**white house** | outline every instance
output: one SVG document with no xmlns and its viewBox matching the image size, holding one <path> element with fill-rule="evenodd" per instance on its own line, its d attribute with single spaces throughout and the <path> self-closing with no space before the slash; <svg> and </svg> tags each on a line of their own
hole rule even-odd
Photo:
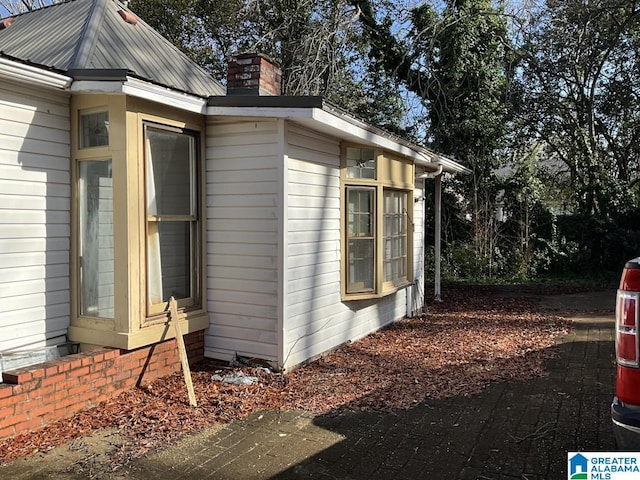
<svg viewBox="0 0 640 480">
<path fill-rule="evenodd" d="M 75 0 L 0 21 L 0 354 L 76 342 L 84 350 L 102 346 L 133 350 L 168 338 L 166 303 L 171 295 L 178 299 L 183 333 L 205 330 L 205 356 L 225 360 L 238 356 L 264 359 L 283 371 L 421 309 L 424 303 L 423 183 L 446 172 L 465 172 L 460 164 L 363 122 L 317 97 L 279 97 L 277 69 L 263 56 L 238 56 L 232 66 L 227 90 L 116 0 Z"/>
</svg>

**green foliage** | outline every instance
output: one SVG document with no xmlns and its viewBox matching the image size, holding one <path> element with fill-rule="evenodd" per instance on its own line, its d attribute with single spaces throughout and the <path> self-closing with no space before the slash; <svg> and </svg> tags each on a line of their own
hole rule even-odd
<svg viewBox="0 0 640 480">
<path fill-rule="evenodd" d="M 429 106 L 430 130 L 434 147 L 446 154 L 452 155 L 473 168 L 478 166 L 481 175 L 491 172 L 496 165 L 495 152 L 500 145 L 506 130 L 505 118 L 507 114 L 505 60 L 506 22 L 500 11 L 493 9 L 490 0 L 457 0 L 448 2 L 441 16 L 437 17 L 428 9 L 422 8 L 415 12 L 413 18 L 416 23 L 416 37 L 426 29 L 434 32 L 433 38 L 418 37 L 430 41 L 425 45 L 416 44 L 415 48 L 424 53 L 423 62 L 431 66 L 429 87 L 422 93 Z M 418 11 L 426 17 L 418 17 Z"/>
<path fill-rule="evenodd" d="M 551 159 L 565 165 L 565 180 L 571 188 L 570 207 L 581 213 L 608 216 L 620 211 L 636 208 L 638 196 L 637 188 L 640 145 L 638 138 L 640 119 L 637 86 L 640 79 L 640 71 L 636 53 L 638 49 L 640 13 L 635 2 L 615 0 L 548 0 L 541 16 L 536 18 L 522 47 L 522 76 L 518 79 L 520 83 L 519 115 L 526 138 L 546 143 Z"/>
<path fill-rule="evenodd" d="M 449 0 L 440 15 L 425 6 L 414 9 L 412 18 L 416 40 L 413 51 L 417 56 L 417 62 L 428 67 L 428 84 L 420 92 L 428 108 L 431 143 L 435 149 L 455 158 L 470 168 L 472 174 L 458 178 L 458 189 L 468 200 L 474 231 L 474 263 L 476 270 L 490 276 L 502 270 L 505 256 L 497 241 L 498 227 L 495 218 L 498 194 L 502 188 L 495 172 L 501 163 L 499 152 L 505 138 L 509 108 L 507 100 L 507 59 L 505 52 L 507 25 L 501 8 L 494 8 L 490 0 Z"/>
<path fill-rule="evenodd" d="M 373 124 L 421 142 L 467 165 L 473 174 L 444 179 L 443 214 L 443 276 L 448 277 L 528 279 L 538 276 L 619 269 L 622 263 L 640 252 L 639 214 L 640 198 L 640 66 L 636 53 L 640 50 L 640 10 L 633 0 L 545 0 L 535 12 L 523 4 L 518 16 L 506 16 L 502 3 L 489 0 L 433 0 L 408 9 L 390 0 L 131 0 L 130 7 L 167 38 L 220 79 L 225 77 L 227 56 L 255 50 L 270 55 L 283 69 L 285 95 L 321 95 Z M 433 182 L 427 181 L 426 244 L 433 245 Z M 418 100 L 420 109 L 407 104 L 407 94 Z"/>
<path fill-rule="evenodd" d="M 557 272 L 568 270 L 574 272 L 586 271 L 591 272 L 600 270 L 621 272 L 626 261 L 640 255 L 640 211 L 637 210 L 605 219 L 588 215 L 578 214 L 559 218 L 558 233 L 567 256 L 556 260 L 550 271 Z"/>
<path fill-rule="evenodd" d="M 129 4 L 129 8 L 197 63 L 219 78 L 223 77 L 226 70 L 226 63 L 225 58 L 231 54 L 235 45 L 236 31 L 240 26 L 239 13 L 242 8 L 242 0 L 132 0 Z"/>
</svg>

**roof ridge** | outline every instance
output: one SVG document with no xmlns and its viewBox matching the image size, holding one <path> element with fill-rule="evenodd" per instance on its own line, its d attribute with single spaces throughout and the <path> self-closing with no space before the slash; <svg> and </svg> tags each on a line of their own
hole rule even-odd
<svg viewBox="0 0 640 480">
<path fill-rule="evenodd" d="M 78 65 L 84 65 L 91 56 L 99 40 L 100 28 L 103 24 L 108 3 L 112 0 L 90 0 L 92 3 L 88 16 L 77 43 L 78 47 L 74 53 L 69 64 L 69 69 L 73 69 L 78 67 Z"/>
<path fill-rule="evenodd" d="M 136 22 L 121 18 L 133 13 L 123 2 L 116 0 L 68 0 L 63 3 L 34 12 L 15 21 L 11 28 L 0 30 L 0 51 L 21 59 L 67 72 L 93 70 L 99 73 L 112 70 L 125 70 L 143 80 L 177 90 L 203 97 L 224 93 L 224 87 L 218 79 L 191 59 L 177 47 L 138 17 Z M 28 37 L 38 40 L 24 42 Z"/>
</svg>

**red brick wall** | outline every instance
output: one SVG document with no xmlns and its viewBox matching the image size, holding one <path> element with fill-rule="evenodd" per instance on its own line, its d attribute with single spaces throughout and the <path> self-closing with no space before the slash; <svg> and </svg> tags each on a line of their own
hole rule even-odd
<svg viewBox="0 0 640 480">
<path fill-rule="evenodd" d="M 4 383 L 0 383 L 0 439 L 43 426 L 55 420 L 67 417 L 142 384 L 147 383 L 180 370 L 180 361 L 176 341 L 172 339 L 155 345 L 131 351 L 106 348 L 71 355 L 51 361 L 3 373 Z M 184 338 L 190 364 L 198 363 L 204 359 L 204 331 L 187 334 Z"/>
</svg>

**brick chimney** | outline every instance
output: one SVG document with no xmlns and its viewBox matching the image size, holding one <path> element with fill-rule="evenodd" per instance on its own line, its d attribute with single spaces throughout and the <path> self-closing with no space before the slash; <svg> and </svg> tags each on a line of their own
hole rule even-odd
<svg viewBox="0 0 640 480">
<path fill-rule="evenodd" d="M 281 69 L 268 57 L 262 54 L 254 53 L 248 53 L 235 56 L 230 59 L 228 63 L 227 88 L 227 95 L 245 95 L 278 96 L 281 94 Z"/>
</svg>

